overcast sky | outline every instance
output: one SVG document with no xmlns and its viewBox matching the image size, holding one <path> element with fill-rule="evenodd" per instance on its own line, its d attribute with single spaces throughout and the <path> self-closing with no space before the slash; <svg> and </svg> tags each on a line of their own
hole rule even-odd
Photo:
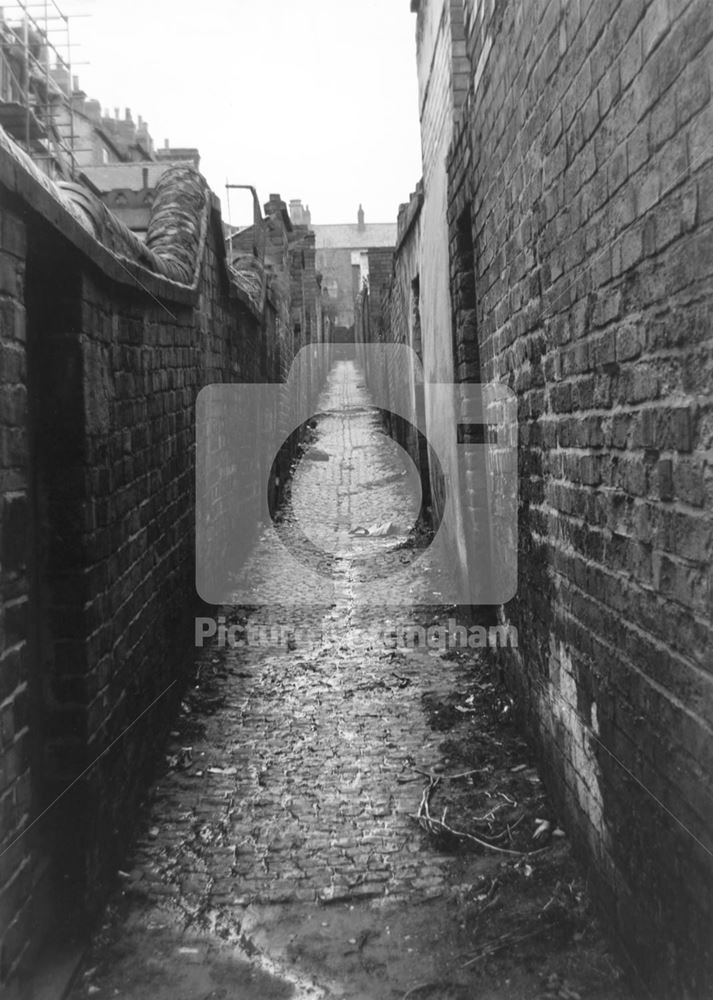
<svg viewBox="0 0 713 1000">
<path fill-rule="evenodd" d="M 254 184 L 263 204 L 271 191 L 309 204 L 314 224 L 354 221 L 361 201 L 368 222 L 394 222 L 399 203 L 406 200 L 421 174 L 415 58 L 415 21 L 408 0 L 204 0 L 199 4 L 168 0 L 57 0 L 64 13 L 81 12 L 92 15 L 71 21 L 74 61 L 88 60 L 89 64 L 74 66 L 83 89 L 106 108 L 131 108 L 133 116 L 143 115 L 158 146 L 167 137 L 174 146 L 198 146 L 202 157 L 201 168 L 221 200 L 226 219 L 225 182 Z M 246 195 L 231 194 L 232 222 L 250 221 Z"/>
</svg>

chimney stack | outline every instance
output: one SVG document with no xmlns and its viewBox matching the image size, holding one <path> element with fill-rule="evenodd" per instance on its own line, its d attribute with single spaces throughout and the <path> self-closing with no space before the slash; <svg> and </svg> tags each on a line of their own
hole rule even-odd
<svg viewBox="0 0 713 1000">
<path fill-rule="evenodd" d="M 293 225 L 304 225 L 304 210 L 302 204 L 301 199 L 291 199 L 289 206 L 289 214 Z"/>
<path fill-rule="evenodd" d="M 270 193 L 268 202 L 263 205 L 266 216 L 277 217 L 287 210 L 287 207 L 285 203 L 282 199 L 279 193 Z"/>
<path fill-rule="evenodd" d="M 359 206 L 357 218 L 358 218 L 358 231 L 363 232 L 365 228 L 364 216 L 364 212 L 361 203 Z"/>
</svg>

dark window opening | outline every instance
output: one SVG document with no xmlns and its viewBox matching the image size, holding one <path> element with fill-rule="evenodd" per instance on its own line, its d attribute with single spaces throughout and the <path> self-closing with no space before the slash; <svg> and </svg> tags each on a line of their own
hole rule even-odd
<svg viewBox="0 0 713 1000">
<path fill-rule="evenodd" d="M 453 319 L 452 329 L 455 381 L 480 382 L 480 365 L 476 311 L 477 307 L 475 276 L 475 256 L 472 215 L 468 205 L 458 218 L 455 237 L 455 257 L 452 268 L 452 285 Z"/>
<path fill-rule="evenodd" d="M 423 361 L 422 348 L 421 319 L 420 310 L 420 279 L 418 275 L 411 281 L 411 326 L 412 346 L 420 360 Z"/>
</svg>

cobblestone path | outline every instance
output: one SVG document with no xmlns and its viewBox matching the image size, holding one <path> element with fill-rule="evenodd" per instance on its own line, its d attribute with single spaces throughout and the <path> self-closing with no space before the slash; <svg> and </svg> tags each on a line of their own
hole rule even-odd
<svg viewBox="0 0 713 1000">
<path fill-rule="evenodd" d="M 299 561 L 286 555 L 270 529 L 258 544 L 248 569 L 263 604 L 251 610 L 224 608 L 225 624 L 243 627 L 248 641 L 234 650 L 208 643 L 199 651 L 195 686 L 187 696 L 168 751 L 165 772 L 152 790 L 144 824 L 121 880 L 122 886 L 73 994 L 76 999 L 89 995 L 170 998 L 349 997 L 373 1000 L 403 996 L 412 988 L 414 997 L 533 996 L 531 980 L 522 971 L 509 980 L 510 992 L 497 980 L 473 994 L 469 970 L 454 965 L 464 924 L 451 905 L 453 884 L 464 879 L 462 860 L 439 850 L 414 821 L 425 787 L 423 774 L 449 766 L 442 735 L 422 707 L 424 697 L 435 701 L 467 686 L 467 663 L 423 648 L 396 650 L 385 647 L 382 636 L 396 625 L 429 626 L 431 612 L 388 612 L 389 573 L 425 555 L 403 543 L 419 512 L 420 494 L 412 466 L 384 433 L 352 362 L 337 363 L 324 393 L 313 448 L 297 466 L 289 505 L 279 530 L 294 555 L 302 544 L 307 563 L 324 575 L 320 606 L 284 604 L 285 585 L 292 600 L 309 599 Z M 469 886 L 495 871 L 502 857 L 489 855 L 469 860 Z M 366 540 L 349 534 L 355 527 L 393 520 L 400 533 Z"/>
<path fill-rule="evenodd" d="M 245 647 L 220 653 L 209 647 L 204 670 L 218 663 L 229 675 L 222 708 L 206 721 L 204 735 L 191 746 L 191 766 L 169 774 L 156 790 L 154 804 L 159 834 L 140 843 L 135 871 L 150 898 L 171 893 L 184 900 L 189 912 L 214 904 L 280 903 L 439 893 L 447 857 L 423 851 L 420 830 L 413 820 L 421 794 L 414 767 L 429 769 L 438 757 L 439 734 L 430 729 L 424 714 L 414 708 L 423 692 L 453 686 L 442 659 L 423 650 L 402 658 L 379 643 L 379 634 L 396 623 L 371 605 L 373 548 L 382 554 L 381 568 L 395 552 L 410 560 L 414 551 L 397 548 L 418 515 L 420 492 L 396 445 L 384 434 L 351 362 L 338 364 L 321 401 L 317 444 L 330 461 L 304 459 L 298 466 L 292 490 L 291 514 L 282 532 L 303 533 L 330 558 L 320 560 L 330 573 L 325 582 L 326 607 L 270 605 L 253 612 L 245 623 L 254 634 Z M 282 595 L 286 584 L 298 599 L 303 583 L 298 562 L 292 578 L 286 578 L 283 546 L 266 539 L 258 546 L 246 571 L 260 580 L 261 595 Z M 392 519 L 403 529 L 401 535 L 366 540 L 348 534 L 351 529 Z M 193 839 L 202 846 L 194 853 L 184 848 L 178 857 L 171 848 Z M 415 618 L 399 615 L 398 624 L 416 624 Z M 179 756 L 183 750 L 177 742 L 168 752 Z M 227 611 L 227 624 L 243 621 Z"/>
</svg>

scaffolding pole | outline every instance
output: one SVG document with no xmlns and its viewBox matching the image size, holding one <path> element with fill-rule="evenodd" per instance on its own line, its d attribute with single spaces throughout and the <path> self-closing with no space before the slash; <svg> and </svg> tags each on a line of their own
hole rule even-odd
<svg viewBox="0 0 713 1000">
<path fill-rule="evenodd" d="M 3 6 L 3 20 L 16 40 L 20 41 L 18 27 L 11 24 L 13 18 L 22 20 L 22 84 L 25 118 L 24 140 L 27 151 L 37 159 L 55 160 L 61 172 L 68 172 L 73 180 L 76 175 L 74 109 L 70 25 L 70 16 L 64 14 L 54 0 L 41 0 L 35 3 L 28 3 L 23 0 L 16 0 Z M 32 144 L 32 130 L 33 104 L 42 111 L 46 150 L 40 153 Z M 56 120 L 57 104 L 65 108 L 67 115 L 68 135 L 63 134 L 62 127 Z M 31 28 L 40 47 L 39 60 L 32 51 L 30 32 Z M 43 81 L 39 89 L 45 92 L 32 94 L 31 87 L 33 72 L 36 80 Z M 59 75 L 58 81 L 53 77 L 50 62 L 52 53 L 54 57 L 54 69 Z M 50 23 L 58 21 L 59 25 L 50 27 Z M 58 33 L 64 34 L 61 42 L 58 38 Z M 30 9 L 38 12 L 36 17 Z M 7 59 L 10 74 L 12 69 Z"/>
</svg>

